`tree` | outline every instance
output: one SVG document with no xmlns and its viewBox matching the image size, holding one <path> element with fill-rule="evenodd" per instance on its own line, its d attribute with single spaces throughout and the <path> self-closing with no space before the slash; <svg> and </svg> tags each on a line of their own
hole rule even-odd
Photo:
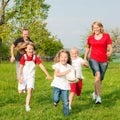
<svg viewBox="0 0 120 120">
<path fill-rule="evenodd" d="M 113 53 L 120 53 L 120 29 L 119 28 L 115 28 L 115 29 L 110 30 L 111 37 L 113 42 Z"/>
<path fill-rule="evenodd" d="M 6 0 L 2 0 L 1 2 L 1 6 L 0 9 L 1 7 L 0 12 L 0 25 L 4 24 L 5 22 L 5 9 L 10 0 L 4 1 Z"/>
<path fill-rule="evenodd" d="M 5 0 L 1 0 L 0 3 L 0 62 L 2 59 L 2 49 L 4 46 L 5 45 L 1 43 L 4 43 L 2 42 L 4 37 L 5 40 L 6 38 L 6 31 L 5 33 L 7 26 L 6 28 L 5 19 L 5 11 L 8 4 L 10 0 L 6 0 L 5 2 Z M 3 55 L 5 55 L 4 53 Z M 8 32 L 8 29 L 7 30 Z M 2 48 L 2 46 L 3 46 L 3 47 Z M 8 51 L 7 50 L 7 52 L 8 52 Z"/>
<path fill-rule="evenodd" d="M 46 29 L 46 24 L 48 24 L 44 22 L 48 15 L 48 11 L 50 7 L 50 5 L 43 3 L 46 1 L 44 0 L 14 0 L 14 4 L 6 10 L 5 19 L 5 25 L 2 25 L 0 28 L 3 32 L 0 33 L 1 38 L 4 38 L 3 42 L 6 42 L 8 46 L 19 36 L 21 35 L 21 29 L 26 28 L 28 28 L 30 31 L 31 38 L 34 42 L 38 49 L 37 50 L 38 53 L 42 53 L 45 55 L 52 55 L 50 54 L 58 51 L 55 51 L 55 50 L 59 50 L 58 49 L 54 49 L 54 50 L 54 52 L 50 52 L 51 48 L 47 46 L 49 42 L 49 45 L 53 45 L 53 49 L 56 45 L 54 44 L 57 44 L 59 49 L 60 49 L 64 47 L 63 46 L 62 43 L 58 41 L 56 37 L 52 36 L 50 32 Z"/>
</svg>

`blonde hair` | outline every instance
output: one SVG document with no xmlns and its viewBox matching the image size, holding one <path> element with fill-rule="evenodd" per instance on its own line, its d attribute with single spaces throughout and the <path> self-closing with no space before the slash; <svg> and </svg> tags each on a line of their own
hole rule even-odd
<svg viewBox="0 0 120 120">
<path fill-rule="evenodd" d="M 17 50 L 21 53 L 19 54 L 25 54 L 26 53 L 25 49 L 26 49 L 28 45 L 33 46 L 34 50 L 35 48 L 35 47 L 34 43 L 33 43 L 29 41 L 25 42 L 22 42 L 18 43 L 17 48 L 16 46 Z"/>
<path fill-rule="evenodd" d="M 60 62 L 60 57 L 61 53 L 66 53 L 68 55 L 68 59 L 67 63 L 70 64 L 72 63 L 71 60 L 70 54 L 69 51 L 68 51 L 64 49 L 63 49 L 59 51 L 56 55 L 54 59 L 54 61 L 55 63 Z"/>
<path fill-rule="evenodd" d="M 94 35 L 94 30 L 93 29 L 94 25 L 96 25 L 100 27 L 100 32 L 103 33 L 104 33 L 104 27 L 101 22 L 97 21 L 94 21 L 92 24 L 91 28 Z"/>
<path fill-rule="evenodd" d="M 79 52 L 78 48 L 74 47 L 70 49 L 70 53 L 73 49 L 74 50 L 79 54 Z"/>
</svg>

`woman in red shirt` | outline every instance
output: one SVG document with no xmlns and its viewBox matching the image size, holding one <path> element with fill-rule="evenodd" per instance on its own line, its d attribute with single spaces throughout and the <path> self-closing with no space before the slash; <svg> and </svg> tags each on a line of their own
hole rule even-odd
<svg viewBox="0 0 120 120">
<path fill-rule="evenodd" d="M 112 53 L 112 41 L 109 35 L 110 34 L 105 33 L 104 30 L 103 26 L 101 22 L 96 21 L 94 22 L 93 22 L 92 26 L 92 30 L 93 34 L 89 36 L 87 42 L 86 49 L 84 57 L 84 60 L 87 60 L 88 53 L 90 52 L 89 59 L 89 64 L 93 72 L 94 76 L 95 76 L 94 81 L 95 90 L 92 95 L 94 100 L 96 100 L 95 104 L 100 104 L 101 102 L 100 92 L 102 81 L 104 77 L 106 70 L 108 66 L 108 57 L 110 57 Z"/>
</svg>

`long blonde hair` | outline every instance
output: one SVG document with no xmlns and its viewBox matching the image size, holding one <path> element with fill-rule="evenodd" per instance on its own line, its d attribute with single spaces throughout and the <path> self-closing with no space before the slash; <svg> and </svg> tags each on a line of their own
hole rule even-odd
<svg viewBox="0 0 120 120">
<path fill-rule="evenodd" d="M 56 55 L 54 59 L 54 61 L 55 63 L 60 62 L 60 57 L 61 53 L 66 53 L 68 55 L 68 59 L 67 63 L 70 64 L 72 63 L 71 60 L 70 54 L 69 51 L 68 51 L 64 49 L 63 49 L 59 51 Z"/>
<path fill-rule="evenodd" d="M 25 54 L 27 52 L 25 50 L 29 44 L 30 45 L 33 46 L 34 50 L 35 48 L 35 47 L 34 43 L 33 43 L 29 41 L 25 42 L 22 42 L 18 43 L 17 48 L 16 46 L 17 50 L 21 53 L 19 54 Z"/>
<path fill-rule="evenodd" d="M 94 30 L 93 29 L 94 25 L 96 25 L 100 27 L 100 32 L 103 33 L 104 33 L 104 27 L 102 23 L 98 21 L 94 21 L 92 24 L 91 28 L 94 35 Z"/>
</svg>

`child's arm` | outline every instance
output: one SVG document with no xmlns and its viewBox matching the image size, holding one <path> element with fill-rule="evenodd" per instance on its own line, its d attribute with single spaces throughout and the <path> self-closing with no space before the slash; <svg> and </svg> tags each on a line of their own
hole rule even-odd
<svg viewBox="0 0 120 120">
<path fill-rule="evenodd" d="M 20 66 L 18 72 L 18 79 L 19 83 L 22 83 L 23 81 L 21 78 L 22 73 L 23 69 L 23 65 L 20 64 Z"/>
<path fill-rule="evenodd" d="M 82 61 L 82 65 L 87 66 L 85 67 L 89 67 L 88 61 L 84 61 L 83 63 Z"/>
<path fill-rule="evenodd" d="M 39 64 L 39 66 L 44 73 L 46 74 L 46 78 L 48 79 L 52 79 L 52 78 L 47 71 L 43 64 Z"/>
<path fill-rule="evenodd" d="M 65 71 L 66 72 L 59 72 L 59 69 L 55 68 L 55 72 L 54 73 L 57 77 L 64 76 L 70 72 L 71 70 L 70 69 Z"/>
</svg>

